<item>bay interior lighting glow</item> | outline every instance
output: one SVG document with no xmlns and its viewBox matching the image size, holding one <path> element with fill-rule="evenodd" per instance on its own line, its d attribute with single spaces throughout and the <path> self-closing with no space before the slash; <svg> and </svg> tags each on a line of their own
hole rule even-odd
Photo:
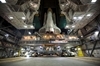
<svg viewBox="0 0 100 66">
<path fill-rule="evenodd" d="M 67 28 L 69 28 L 68 24 L 66 27 Z"/>
<path fill-rule="evenodd" d="M 46 36 L 48 35 L 44 35 L 44 38 L 48 37 Z"/>
<path fill-rule="evenodd" d="M 91 14 L 87 14 L 87 16 L 91 16 Z"/>
<path fill-rule="evenodd" d="M 27 55 L 27 58 L 29 58 L 29 55 Z"/>
<path fill-rule="evenodd" d="M 77 50 L 77 48 L 74 49 Z"/>
<path fill-rule="evenodd" d="M 60 48 L 60 46 L 56 47 L 59 48 Z"/>
<path fill-rule="evenodd" d="M 29 26 L 32 28 L 33 28 L 33 26 Z"/>
<path fill-rule="evenodd" d="M 51 38 L 52 38 L 52 35 L 48 36 Z"/>
<path fill-rule="evenodd" d="M 82 35 L 81 37 L 83 37 Z"/>
<path fill-rule="evenodd" d="M 10 19 L 14 19 L 11 15 L 9 18 Z"/>
<path fill-rule="evenodd" d="M 62 6 L 64 6 L 63 3 Z"/>
<path fill-rule="evenodd" d="M 0 0 L 2 3 L 6 3 L 6 0 Z"/>
<path fill-rule="evenodd" d="M 21 18 L 24 20 L 27 18 L 23 17 Z"/>
<path fill-rule="evenodd" d="M 66 48 L 70 48 L 68 45 Z"/>
<path fill-rule="evenodd" d="M 31 34 L 31 32 L 28 32 L 28 34 Z"/>
<path fill-rule="evenodd" d="M 69 40 L 72 40 L 72 37 L 69 37 Z"/>
<path fill-rule="evenodd" d="M 82 16 L 81 16 L 79 17 L 78 18 L 78 19 L 82 19 Z"/>
<path fill-rule="evenodd" d="M 96 31 L 95 34 L 98 35 L 99 33 L 99 31 Z"/>
<path fill-rule="evenodd" d="M 26 28 L 27 28 L 27 26 L 23 26 Z"/>
<path fill-rule="evenodd" d="M 91 0 L 92 3 L 94 3 L 98 0 Z"/>
<path fill-rule="evenodd" d="M 10 34 L 5 34 L 6 37 L 10 36 L 8 35 Z"/>
<path fill-rule="evenodd" d="M 78 48 L 78 50 L 81 50 L 81 48 Z"/>
<path fill-rule="evenodd" d="M 41 45 L 40 48 L 43 48 Z"/>
<path fill-rule="evenodd" d="M 75 28 L 75 25 L 72 25 L 72 28 Z"/>
<path fill-rule="evenodd" d="M 73 17 L 73 19 L 77 19 L 77 17 Z"/>
</svg>

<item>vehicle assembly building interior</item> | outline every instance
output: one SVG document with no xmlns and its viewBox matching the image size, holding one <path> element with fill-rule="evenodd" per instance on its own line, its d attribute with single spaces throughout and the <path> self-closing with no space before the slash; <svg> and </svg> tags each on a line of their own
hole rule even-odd
<svg viewBox="0 0 100 66">
<path fill-rule="evenodd" d="M 0 66 L 100 66 L 100 19 L 100 0 L 0 0 Z"/>
</svg>

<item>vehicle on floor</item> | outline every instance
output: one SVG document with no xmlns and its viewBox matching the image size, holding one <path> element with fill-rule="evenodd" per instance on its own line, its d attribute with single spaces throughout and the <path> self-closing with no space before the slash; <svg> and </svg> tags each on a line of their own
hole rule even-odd
<svg viewBox="0 0 100 66">
<path fill-rule="evenodd" d="M 64 52 L 60 55 L 63 57 L 75 57 L 75 53 L 73 52 L 68 53 L 70 52 Z"/>
<path fill-rule="evenodd" d="M 16 52 L 12 55 L 15 57 L 18 57 L 18 52 Z"/>
</svg>

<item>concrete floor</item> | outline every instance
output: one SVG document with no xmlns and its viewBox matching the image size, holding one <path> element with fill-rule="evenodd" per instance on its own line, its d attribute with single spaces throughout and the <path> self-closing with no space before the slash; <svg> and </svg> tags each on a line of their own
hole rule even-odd
<svg viewBox="0 0 100 66">
<path fill-rule="evenodd" d="M 25 58 L 18 58 L 4 59 L 0 59 L 0 66 L 100 66 L 100 61 L 99 63 L 100 59 L 99 60 L 97 59 L 93 59 L 95 60 L 88 58 L 82 58 L 74 57 L 76 58 L 68 57 L 33 57 L 27 58 L 23 57 Z"/>
</svg>

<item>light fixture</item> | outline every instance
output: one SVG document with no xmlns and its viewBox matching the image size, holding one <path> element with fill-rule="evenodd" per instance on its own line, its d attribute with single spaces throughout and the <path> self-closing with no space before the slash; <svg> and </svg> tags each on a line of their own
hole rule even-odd
<svg viewBox="0 0 100 66">
<path fill-rule="evenodd" d="M 26 28 L 27 28 L 27 26 L 23 26 Z"/>
<path fill-rule="evenodd" d="M 21 48 L 21 51 L 25 51 L 25 49 L 23 48 Z"/>
<path fill-rule="evenodd" d="M 37 40 L 36 36 L 34 39 L 35 40 Z"/>
<path fill-rule="evenodd" d="M 32 24 L 30 27 L 33 28 Z"/>
<path fill-rule="evenodd" d="M 6 37 L 10 36 L 8 35 L 10 34 L 5 34 Z"/>
<path fill-rule="evenodd" d="M 23 17 L 21 18 L 24 20 L 27 18 Z"/>
<path fill-rule="evenodd" d="M 95 35 L 98 35 L 99 33 L 99 31 L 95 31 Z"/>
<path fill-rule="evenodd" d="M 27 58 L 29 58 L 29 55 L 27 55 Z"/>
<path fill-rule="evenodd" d="M 78 18 L 78 19 L 82 19 L 82 16 L 81 16 L 79 17 Z"/>
<path fill-rule="evenodd" d="M 46 35 L 42 36 L 45 38 L 48 36 Z"/>
<path fill-rule="evenodd" d="M 63 3 L 62 6 L 64 6 Z"/>
<path fill-rule="evenodd" d="M 77 48 L 74 49 L 77 50 Z"/>
<path fill-rule="evenodd" d="M 73 17 L 73 19 L 77 19 L 77 17 Z"/>
<path fill-rule="evenodd" d="M 98 0 L 91 0 L 92 3 L 94 3 Z"/>
<path fill-rule="evenodd" d="M 31 35 L 31 32 L 29 32 L 27 33 Z"/>
<path fill-rule="evenodd" d="M 11 15 L 9 18 L 10 19 L 14 19 Z"/>
<path fill-rule="evenodd" d="M 6 3 L 6 0 L 0 0 L 2 3 Z"/>
<path fill-rule="evenodd" d="M 69 37 L 69 40 L 72 40 L 72 37 Z"/>
<path fill-rule="evenodd" d="M 40 48 L 43 48 L 41 45 Z"/>
<path fill-rule="evenodd" d="M 72 25 L 72 28 L 75 28 L 75 25 Z"/>
<path fill-rule="evenodd" d="M 72 37 L 73 39 L 77 39 L 77 37 L 73 36 Z"/>
<path fill-rule="evenodd" d="M 69 46 L 67 51 L 70 52 L 70 51 L 69 47 L 70 48 Z"/>
<path fill-rule="evenodd" d="M 68 48 L 70 48 L 70 46 L 65 47 Z"/>
<path fill-rule="evenodd" d="M 49 35 L 49 38 L 52 38 L 52 35 Z"/>
<path fill-rule="evenodd" d="M 87 14 L 87 16 L 91 16 L 91 14 Z"/>
<path fill-rule="evenodd" d="M 81 37 L 83 37 L 82 35 Z"/>
<path fill-rule="evenodd" d="M 68 24 L 66 27 L 67 28 L 69 28 Z"/>
<path fill-rule="evenodd" d="M 56 47 L 59 48 L 60 48 L 60 46 Z"/>
<path fill-rule="evenodd" d="M 81 50 L 81 48 L 78 48 L 78 50 Z"/>
</svg>

